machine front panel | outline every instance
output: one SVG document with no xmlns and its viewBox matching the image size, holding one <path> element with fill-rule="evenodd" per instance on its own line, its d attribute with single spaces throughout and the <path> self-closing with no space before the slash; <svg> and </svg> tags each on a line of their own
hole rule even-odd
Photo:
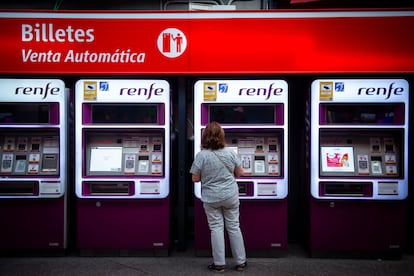
<svg viewBox="0 0 414 276">
<path fill-rule="evenodd" d="M 58 198 L 66 193 L 66 171 L 67 129 L 67 96 L 64 83 L 60 80 L 48 79 L 0 79 L 0 192 L 0 198 Z"/>
<path fill-rule="evenodd" d="M 310 181 L 312 197 L 319 199 L 354 199 L 377 200 L 401 200 L 407 197 L 408 189 L 408 131 L 409 93 L 408 82 L 400 79 L 381 79 L 361 80 L 317 80 L 312 83 L 311 104 L 311 117 L 310 138 L 311 142 Z"/>
<path fill-rule="evenodd" d="M 288 192 L 287 181 L 287 82 L 280 80 L 201 80 L 195 83 L 194 92 L 194 111 L 194 125 L 195 133 L 194 138 L 195 156 L 200 149 L 202 132 L 206 125 L 210 122 L 215 121 L 221 124 L 226 134 L 226 146 L 237 153 L 242 163 L 245 174 L 237 180 L 239 187 L 239 194 L 242 199 L 285 199 Z M 201 199 L 201 183 L 195 183 L 195 196 Z"/>
<path fill-rule="evenodd" d="M 162 80 L 79 80 L 76 85 L 77 89 L 76 108 L 81 111 L 76 118 L 76 193 L 79 198 L 116 198 L 120 199 L 135 198 L 166 198 L 169 193 L 169 154 L 170 150 L 169 125 L 169 86 L 167 82 Z"/>
</svg>

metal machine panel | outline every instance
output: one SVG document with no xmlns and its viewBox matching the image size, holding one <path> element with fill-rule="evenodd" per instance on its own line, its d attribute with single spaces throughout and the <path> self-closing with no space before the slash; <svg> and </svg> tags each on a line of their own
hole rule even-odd
<svg viewBox="0 0 414 276">
<path fill-rule="evenodd" d="M 76 109 L 80 111 L 76 119 L 76 193 L 79 198 L 166 198 L 169 194 L 169 173 L 170 162 L 168 154 L 170 150 L 169 101 L 169 84 L 163 80 L 79 80 L 76 85 L 77 96 L 76 100 Z M 102 188 L 102 192 L 96 192 L 97 187 Z M 109 187 L 104 188 L 106 181 Z M 118 183 L 115 187 L 112 183 Z M 109 190 L 113 192 L 103 192 Z M 116 191 L 117 186 L 120 190 Z"/>
<path fill-rule="evenodd" d="M 226 145 L 236 151 L 242 161 L 245 176 L 237 180 L 241 191 L 240 195 L 242 199 L 281 199 L 286 198 L 288 193 L 287 180 L 287 151 L 288 147 L 287 130 L 287 83 L 282 80 L 198 80 L 194 88 L 194 104 L 195 108 L 194 119 L 194 139 L 195 155 L 199 151 L 201 140 L 201 131 L 209 121 L 218 121 L 226 131 Z M 194 191 L 197 198 L 201 198 L 201 183 L 195 183 Z M 249 182 L 248 186 L 245 181 Z"/>
<path fill-rule="evenodd" d="M 335 199 L 388 200 L 402 200 L 406 198 L 408 193 L 408 136 L 409 92 L 408 81 L 401 79 L 323 79 L 312 82 L 311 105 L 311 140 L 310 183 L 312 196 L 317 199 Z M 347 182 L 349 187 L 355 187 L 362 183 L 372 191 L 359 193 L 342 190 L 341 194 L 326 192 L 331 186 L 322 184 L 326 182 Z"/>
<path fill-rule="evenodd" d="M 63 81 L 56 79 L 5 79 L 0 79 L 0 214 L 5 225 L 0 229 L 0 250 L 5 250 L 7 254 L 16 251 L 43 251 L 59 253 L 67 247 L 67 174 L 68 170 L 67 161 L 68 137 L 68 95 Z"/>
</svg>

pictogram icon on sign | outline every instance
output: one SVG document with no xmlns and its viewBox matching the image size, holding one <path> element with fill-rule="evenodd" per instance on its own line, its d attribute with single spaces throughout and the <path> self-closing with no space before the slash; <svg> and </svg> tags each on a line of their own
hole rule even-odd
<svg viewBox="0 0 414 276">
<path fill-rule="evenodd" d="M 185 52 L 187 45 L 187 40 L 185 34 L 181 30 L 174 28 L 168 28 L 163 31 L 159 34 L 157 41 L 157 45 L 160 52 L 165 56 L 171 58 L 175 58 L 179 56 Z"/>
</svg>

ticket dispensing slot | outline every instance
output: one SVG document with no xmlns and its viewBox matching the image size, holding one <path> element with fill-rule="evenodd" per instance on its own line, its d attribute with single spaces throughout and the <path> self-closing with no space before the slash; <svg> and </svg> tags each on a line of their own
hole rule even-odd
<svg viewBox="0 0 414 276">
<path fill-rule="evenodd" d="M 118 181 L 84 181 L 83 184 L 83 194 L 86 195 L 96 196 L 97 195 L 112 195 L 125 196 L 129 196 L 134 194 L 134 182 L 128 181 L 124 182 Z"/>
<path fill-rule="evenodd" d="M 373 186 L 372 182 L 320 182 L 320 196 L 326 196 L 349 197 L 372 197 L 373 193 Z"/>
<path fill-rule="evenodd" d="M 3 196 L 8 196 L 27 195 L 38 195 L 39 193 L 39 185 L 38 181 L 0 181 L 0 195 Z"/>
</svg>

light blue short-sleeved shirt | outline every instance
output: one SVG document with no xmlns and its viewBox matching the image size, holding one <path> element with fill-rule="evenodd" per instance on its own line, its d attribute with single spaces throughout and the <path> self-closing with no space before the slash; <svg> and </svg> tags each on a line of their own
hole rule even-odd
<svg viewBox="0 0 414 276">
<path fill-rule="evenodd" d="M 201 200 L 204 202 L 211 203 L 225 200 L 239 193 L 237 183 L 234 177 L 234 171 L 236 167 L 241 165 L 241 162 L 235 151 L 225 148 L 213 151 L 205 149 L 197 153 L 190 170 L 190 173 L 200 175 L 201 183 Z M 217 154 L 220 158 L 220 159 L 215 155 Z M 226 163 L 226 166 L 222 163 Z"/>
</svg>

